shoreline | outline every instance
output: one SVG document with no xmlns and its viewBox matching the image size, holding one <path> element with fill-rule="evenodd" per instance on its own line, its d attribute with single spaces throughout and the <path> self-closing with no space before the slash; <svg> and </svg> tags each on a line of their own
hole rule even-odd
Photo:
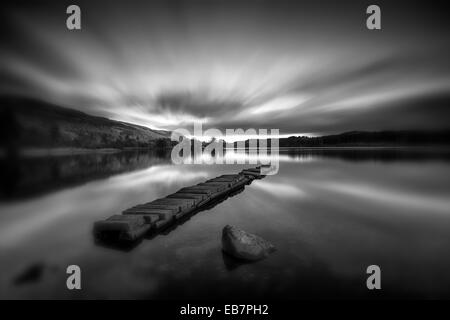
<svg viewBox="0 0 450 320">
<path fill-rule="evenodd" d="M 93 149 L 83 148 L 72 148 L 26 148 L 18 150 L 18 155 L 24 157 L 36 157 L 55 156 L 78 155 L 102 153 L 100 154 L 111 153 L 115 153 L 123 151 L 122 149 L 108 148 Z M 4 149 L 0 151 L 0 157 L 4 157 L 6 153 Z"/>
<path fill-rule="evenodd" d="M 35 157 L 58 156 L 67 156 L 93 154 L 109 154 L 133 151 L 152 151 L 155 149 L 141 148 L 127 148 L 123 149 L 115 148 L 100 148 L 96 149 L 84 148 L 60 147 L 62 148 L 26 148 L 18 150 L 18 155 L 22 157 Z M 325 147 L 321 146 L 313 147 L 279 147 L 279 151 L 288 150 L 331 150 L 374 150 L 372 151 L 381 150 L 403 150 L 430 151 L 450 151 L 450 147 L 445 145 L 441 146 L 438 145 L 434 146 L 329 146 Z M 226 150 L 258 150 L 258 148 L 223 148 Z M 0 149 L 0 158 L 5 157 L 6 153 L 5 149 Z"/>
</svg>

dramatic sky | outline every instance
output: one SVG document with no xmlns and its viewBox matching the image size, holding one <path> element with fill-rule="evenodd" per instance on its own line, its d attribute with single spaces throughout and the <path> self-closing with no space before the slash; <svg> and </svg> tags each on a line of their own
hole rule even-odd
<svg viewBox="0 0 450 320">
<path fill-rule="evenodd" d="M 32 97 L 94 114 L 160 129 L 192 128 L 192 121 L 202 121 L 204 128 L 278 128 L 282 134 L 323 134 L 354 130 L 448 128 L 450 92 L 450 48 L 448 11 L 437 0 L 418 3 L 411 1 L 376 1 L 382 12 L 382 31 L 368 31 L 365 26 L 367 6 L 374 3 L 367 1 L 266 1 L 262 0 L 218 1 L 84 1 L 62 1 L 3 4 L 1 15 L 0 80 L 0 93 Z M 66 6 L 77 3 L 82 9 L 82 31 L 66 30 Z"/>
</svg>

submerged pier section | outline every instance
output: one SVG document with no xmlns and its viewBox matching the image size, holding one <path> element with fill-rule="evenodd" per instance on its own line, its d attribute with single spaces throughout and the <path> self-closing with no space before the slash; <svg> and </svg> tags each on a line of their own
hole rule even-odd
<svg viewBox="0 0 450 320">
<path fill-rule="evenodd" d="M 233 174 L 223 175 L 189 187 L 185 187 L 174 193 L 162 198 L 124 210 L 121 215 L 114 215 L 104 220 L 95 222 L 94 227 L 94 234 L 97 239 L 132 242 L 140 239 L 150 232 L 158 232 L 176 223 L 181 219 L 194 213 L 206 208 L 218 200 L 232 194 L 237 191 L 242 189 L 249 184 L 255 179 L 260 179 L 264 177 L 261 173 L 261 167 L 243 169 L 239 174 Z"/>
</svg>

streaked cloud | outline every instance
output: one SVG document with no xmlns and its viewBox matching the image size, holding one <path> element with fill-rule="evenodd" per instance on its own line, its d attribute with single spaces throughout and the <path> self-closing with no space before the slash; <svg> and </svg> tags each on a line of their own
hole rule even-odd
<svg viewBox="0 0 450 320">
<path fill-rule="evenodd" d="M 0 93 L 27 95 L 90 113 L 161 129 L 190 128 L 195 120 L 216 128 L 278 128 L 282 134 L 310 133 L 318 134 L 352 130 L 413 129 L 449 127 L 442 121 L 449 112 L 440 106 L 449 102 L 450 82 L 449 41 L 446 32 L 449 22 L 445 17 L 422 10 L 421 23 L 417 24 L 404 6 L 387 2 L 378 4 L 390 15 L 383 16 L 384 29 L 380 32 L 370 32 L 364 28 L 363 7 L 357 2 L 337 4 L 331 1 L 318 5 L 313 2 L 257 1 L 173 1 L 157 2 L 133 1 L 125 3 L 117 1 L 97 2 L 79 1 L 83 13 L 83 29 L 79 32 L 69 32 L 61 21 L 61 12 L 65 12 L 64 4 L 50 4 L 45 2 L 40 6 L 7 6 L 4 11 L 8 13 L 0 53 Z"/>
<path fill-rule="evenodd" d="M 252 107 L 245 111 L 251 114 L 257 114 L 277 112 L 287 110 L 298 107 L 302 104 L 308 100 L 308 97 L 300 95 L 292 95 L 286 96 L 277 97 L 262 104 L 254 107 Z"/>
</svg>

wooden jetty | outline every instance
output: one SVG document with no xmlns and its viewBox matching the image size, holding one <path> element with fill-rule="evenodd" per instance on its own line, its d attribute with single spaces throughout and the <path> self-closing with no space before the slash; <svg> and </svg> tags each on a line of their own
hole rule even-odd
<svg viewBox="0 0 450 320">
<path fill-rule="evenodd" d="M 94 234 L 97 239 L 118 241 L 133 242 L 140 239 L 150 232 L 160 231 L 174 224 L 179 220 L 210 205 L 219 199 L 232 194 L 248 185 L 255 179 L 260 179 L 264 177 L 261 173 L 261 167 L 243 169 L 240 173 L 223 175 L 192 186 L 183 188 L 178 191 L 163 198 L 157 199 L 151 202 L 134 206 L 134 207 L 124 210 L 121 215 L 114 215 L 104 220 L 95 222 L 94 227 Z"/>
</svg>

